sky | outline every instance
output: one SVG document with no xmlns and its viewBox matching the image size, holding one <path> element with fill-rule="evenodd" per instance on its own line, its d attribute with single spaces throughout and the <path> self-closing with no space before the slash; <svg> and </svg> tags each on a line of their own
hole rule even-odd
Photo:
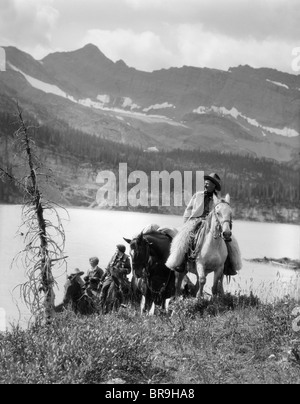
<svg viewBox="0 0 300 404">
<path fill-rule="evenodd" d="M 121 59 L 129 66 L 140 70 L 151 71 L 164 68 L 188 66 L 205 67 L 227 70 L 231 67 L 248 64 L 253 67 L 269 67 L 293 74 L 300 74 L 300 0 L 0 0 L 0 46 L 15 46 L 39 60 L 51 53 L 58 51 L 69 51 L 78 49 L 89 43 L 93 43 L 109 58 L 115 62 Z"/>
</svg>

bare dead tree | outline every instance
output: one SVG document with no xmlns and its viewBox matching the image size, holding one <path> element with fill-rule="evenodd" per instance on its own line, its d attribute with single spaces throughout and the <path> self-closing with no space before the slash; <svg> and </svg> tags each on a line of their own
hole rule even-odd
<svg viewBox="0 0 300 404">
<path fill-rule="evenodd" d="M 61 220 L 57 210 L 58 205 L 46 199 L 41 191 L 40 180 L 41 175 L 49 178 L 50 174 L 41 172 L 42 167 L 35 152 L 35 145 L 29 133 L 31 128 L 24 121 L 22 113 L 18 105 L 18 117 L 19 129 L 14 133 L 13 137 L 18 157 L 23 161 L 20 166 L 19 174 L 10 174 L 4 169 L 0 167 L 0 177 L 17 185 L 21 190 L 24 196 L 24 202 L 22 212 L 22 222 L 20 229 L 24 235 L 25 248 L 14 258 L 13 263 L 22 264 L 26 272 L 26 282 L 20 286 L 21 295 L 31 312 L 36 316 L 42 313 L 47 323 L 51 323 L 54 313 L 54 288 L 56 281 L 53 273 L 54 266 L 59 267 L 66 264 L 64 253 L 65 235 Z"/>
</svg>

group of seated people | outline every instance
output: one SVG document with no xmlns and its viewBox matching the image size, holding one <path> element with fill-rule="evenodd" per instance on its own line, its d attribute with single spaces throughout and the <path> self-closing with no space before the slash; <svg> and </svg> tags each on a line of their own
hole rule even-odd
<svg viewBox="0 0 300 404">
<path fill-rule="evenodd" d="M 121 287 L 125 288 L 125 289 L 129 287 L 129 281 L 127 277 L 131 271 L 131 265 L 129 256 L 126 253 L 126 247 L 122 244 L 117 244 L 115 252 L 105 270 L 98 266 L 99 262 L 98 257 L 92 257 L 89 259 L 90 267 L 83 279 L 82 278 L 83 272 L 76 268 L 71 275 L 76 277 L 76 281 L 90 294 L 99 296 L 100 304 L 103 305 L 107 295 L 108 290 L 112 282 L 119 282 Z"/>
</svg>

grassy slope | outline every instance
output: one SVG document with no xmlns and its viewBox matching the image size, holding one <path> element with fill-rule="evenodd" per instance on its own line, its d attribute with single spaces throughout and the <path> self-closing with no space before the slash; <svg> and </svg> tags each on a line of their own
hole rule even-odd
<svg viewBox="0 0 300 404">
<path fill-rule="evenodd" d="M 261 304 L 254 296 L 238 296 L 226 295 L 222 301 L 217 303 L 199 303 L 192 299 L 188 299 L 173 303 L 173 317 L 159 314 L 153 317 L 141 317 L 135 309 L 121 309 L 118 313 L 104 316 L 77 317 L 72 313 L 66 312 L 56 319 L 52 329 L 34 326 L 25 331 L 15 327 L 11 331 L 0 336 L 0 383 L 105 383 L 111 379 L 119 378 L 128 383 L 191 383 L 195 384 L 206 383 L 272 383 L 281 384 L 300 383 L 300 332 L 293 331 L 292 322 L 296 319 L 292 315 L 293 309 L 297 306 L 296 302 L 287 299 L 272 305 Z"/>
</svg>

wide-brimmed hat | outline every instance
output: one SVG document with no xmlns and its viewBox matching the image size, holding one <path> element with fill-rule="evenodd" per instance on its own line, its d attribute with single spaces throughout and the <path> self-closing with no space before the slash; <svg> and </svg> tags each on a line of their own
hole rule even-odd
<svg viewBox="0 0 300 404">
<path fill-rule="evenodd" d="M 119 244 L 116 246 L 120 252 L 125 253 L 126 249 L 125 245 L 121 244 Z"/>
<path fill-rule="evenodd" d="M 84 272 L 79 270 L 79 268 L 76 268 L 69 274 L 72 275 L 80 276 L 84 274 Z"/>
<path fill-rule="evenodd" d="M 204 175 L 204 180 L 209 180 L 215 184 L 217 191 L 221 191 L 221 180 L 218 174 L 214 173 L 212 173 L 208 175 Z"/>
</svg>

